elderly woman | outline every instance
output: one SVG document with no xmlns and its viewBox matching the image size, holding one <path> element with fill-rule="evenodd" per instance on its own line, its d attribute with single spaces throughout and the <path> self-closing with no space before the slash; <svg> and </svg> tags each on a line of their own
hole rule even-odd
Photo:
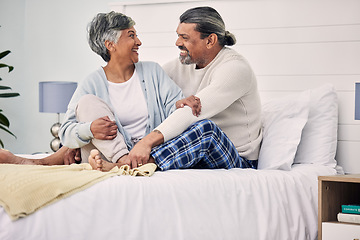
<svg viewBox="0 0 360 240">
<path fill-rule="evenodd" d="M 165 73 L 158 64 L 151 62 L 139 62 L 139 56 L 138 52 L 141 42 L 137 36 L 134 26 L 134 22 L 131 18 L 120 13 L 111 12 L 98 14 L 89 25 L 89 44 L 92 50 L 103 58 L 107 63 L 106 67 L 101 67 L 80 83 L 69 104 L 59 135 L 63 145 L 69 148 L 81 148 L 82 159 L 87 159 L 92 149 L 97 149 L 101 152 L 103 160 L 120 165 L 127 164 L 136 167 L 138 163 L 127 161 L 129 151 L 139 140 L 149 133 L 176 109 L 176 102 L 184 98 L 180 89 Z"/>
</svg>

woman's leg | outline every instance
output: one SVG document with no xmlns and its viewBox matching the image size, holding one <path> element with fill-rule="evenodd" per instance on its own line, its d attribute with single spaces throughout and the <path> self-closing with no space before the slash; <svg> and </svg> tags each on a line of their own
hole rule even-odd
<svg viewBox="0 0 360 240">
<path fill-rule="evenodd" d="M 124 138 L 122 134 L 118 131 L 116 137 L 112 140 L 108 140 L 92 139 L 91 143 L 81 148 L 81 156 L 83 161 L 87 161 L 89 158 L 91 150 L 96 149 L 101 153 L 100 158 L 108 161 L 112 163 L 117 163 L 120 158 L 129 152 Z M 106 103 L 101 99 L 93 95 L 84 95 L 79 101 L 76 110 L 76 115 L 78 122 L 90 122 L 102 117 L 107 116 L 113 121 L 115 120 L 114 114 Z"/>
<path fill-rule="evenodd" d="M 151 154 L 159 168 L 162 170 L 189 168 L 223 168 L 227 169 L 234 168 L 257 168 L 257 161 L 250 161 L 240 157 L 234 145 L 221 129 L 213 122 L 209 120 L 203 120 L 193 124 L 183 133 L 177 137 L 153 149 Z"/>
</svg>

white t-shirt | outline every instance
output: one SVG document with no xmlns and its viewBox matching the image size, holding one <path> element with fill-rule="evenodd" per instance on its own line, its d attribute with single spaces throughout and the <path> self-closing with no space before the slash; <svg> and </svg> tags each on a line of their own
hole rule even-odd
<svg viewBox="0 0 360 240">
<path fill-rule="evenodd" d="M 121 123 L 124 128 L 130 135 L 133 141 L 137 142 L 137 141 L 145 136 L 145 134 L 148 118 L 148 113 L 147 104 L 140 83 L 140 79 L 135 69 L 133 76 L 127 81 L 123 83 L 117 83 L 109 82 L 109 95 L 112 106 L 113 105 L 115 113 L 118 116 Z"/>
</svg>

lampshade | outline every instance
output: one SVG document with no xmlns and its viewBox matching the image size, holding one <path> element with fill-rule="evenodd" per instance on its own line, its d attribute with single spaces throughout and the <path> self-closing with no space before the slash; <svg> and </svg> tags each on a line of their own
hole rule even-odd
<svg viewBox="0 0 360 240">
<path fill-rule="evenodd" d="M 39 82 L 39 112 L 56 113 L 65 113 L 67 109 L 68 104 L 77 86 L 76 82 L 55 81 L 49 82 Z"/>
<path fill-rule="evenodd" d="M 360 83 L 355 83 L 355 120 L 360 120 Z"/>
</svg>

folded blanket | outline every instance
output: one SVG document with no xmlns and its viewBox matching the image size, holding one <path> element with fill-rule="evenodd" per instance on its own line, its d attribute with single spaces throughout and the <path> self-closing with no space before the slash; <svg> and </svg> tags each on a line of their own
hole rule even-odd
<svg viewBox="0 0 360 240">
<path fill-rule="evenodd" d="M 119 168 L 115 167 L 109 172 L 104 172 L 92 170 L 91 166 L 87 163 L 82 164 L 62 165 L 50 166 L 28 165 L 0 164 L 0 203 L 13 221 L 20 217 L 24 217 L 34 212 L 40 208 L 87 188 L 98 182 L 113 176 L 121 175 L 142 176 L 151 176 L 156 169 L 156 165 L 152 163 L 146 164 L 138 168 L 132 169 L 126 165 Z"/>
</svg>

